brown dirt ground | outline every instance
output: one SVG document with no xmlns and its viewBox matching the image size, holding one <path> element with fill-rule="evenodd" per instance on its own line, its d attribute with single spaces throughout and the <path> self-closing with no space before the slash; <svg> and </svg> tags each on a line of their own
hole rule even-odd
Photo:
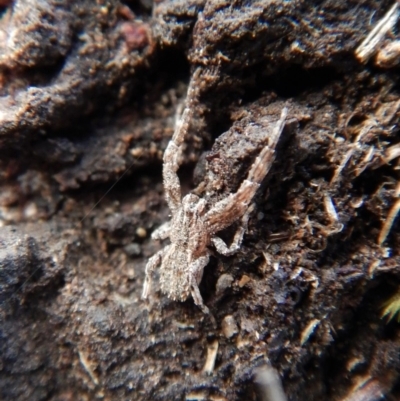
<svg viewBox="0 0 400 401">
<path fill-rule="evenodd" d="M 0 2 L 0 228 L 0 400 L 262 400 L 254 382 L 255 368 L 271 364 L 279 374 L 288 400 L 394 400 L 400 398 L 400 325 L 381 318 L 384 303 L 400 290 L 400 224 L 395 220 L 386 238 L 382 238 L 382 227 L 399 202 L 399 159 L 389 155 L 399 150 L 399 69 L 395 63 L 383 67 L 374 55 L 363 64 L 355 57 L 355 49 L 393 4 L 393 0 L 314 1 L 180 0 L 90 1 L 20 0 Z M 183 303 L 169 301 L 155 286 L 148 301 L 141 300 L 145 263 L 163 245 L 150 239 L 150 232 L 168 219 L 161 175 L 162 158 L 194 69 L 200 69 L 199 99 L 189 133 L 180 174 L 184 191 L 194 190 L 211 204 L 237 189 L 262 144 L 264 119 L 277 119 L 284 104 L 288 107 L 288 120 L 280 142 L 275 163 L 255 199 L 256 203 L 241 250 L 232 257 L 214 256 L 206 268 L 200 290 L 217 323 L 216 327 L 190 300 Z M 213 371 L 204 373 L 207 352 L 218 344 Z M 395 41 L 400 32 L 397 25 L 384 37 L 382 45 Z M 221 234 L 229 241 L 235 227 Z"/>
</svg>

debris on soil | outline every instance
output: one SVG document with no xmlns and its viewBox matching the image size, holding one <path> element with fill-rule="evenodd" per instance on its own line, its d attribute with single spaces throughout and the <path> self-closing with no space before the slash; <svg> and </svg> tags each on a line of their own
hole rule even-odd
<svg viewBox="0 0 400 401">
<path fill-rule="evenodd" d="M 95 400 L 261 400 L 256 378 L 265 365 L 274 370 L 288 400 L 315 400 L 398 399 L 400 395 L 400 331 L 397 302 L 400 291 L 399 172 L 400 107 L 398 77 L 399 10 L 394 0 L 263 2 L 214 0 L 98 1 L 17 0 L 0 2 L 0 199 L 0 400 Z M 197 106 L 190 126 L 179 172 L 184 193 L 194 192 L 214 202 L 237 190 L 263 143 L 266 124 L 277 119 L 283 106 L 288 107 L 288 119 L 271 169 L 258 192 L 241 249 L 229 258 L 213 253 L 199 288 L 217 323 L 216 328 L 189 299 L 182 303 L 166 299 L 155 285 L 149 300 L 141 300 L 145 264 L 162 246 L 149 238 L 153 230 L 169 219 L 161 175 L 162 157 L 183 105 L 187 87 L 196 69 L 201 71 Z M 230 244 L 236 226 L 224 230 L 220 236 Z"/>
</svg>

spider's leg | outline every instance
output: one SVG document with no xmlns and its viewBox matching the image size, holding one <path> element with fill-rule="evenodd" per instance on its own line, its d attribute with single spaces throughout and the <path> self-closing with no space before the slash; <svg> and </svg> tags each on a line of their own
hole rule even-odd
<svg viewBox="0 0 400 401">
<path fill-rule="evenodd" d="M 190 108 L 186 108 L 176 125 L 174 134 L 167 147 L 164 153 L 163 160 L 163 181 L 166 199 L 171 212 L 173 213 L 180 207 L 181 201 L 181 186 L 177 172 L 180 166 L 179 161 L 181 154 L 184 137 L 188 129 L 191 112 Z"/>
<path fill-rule="evenodd" d="M 215 247 L 218 252 L 219 253 L 226 256 L 229 256 L 238 251 L 241 245 L 243 238 L 244 233 L 247 231 L 247 227 L 250 213 L 254 210 L 255 206 L 253 203 L 248 209 L 241 219 L 241 223 L 235 234 L 232 242 L 229 248 L 224 241 L 220 237 L 214 236 L 211 240 Z"/>
<path fill-rule="evenodd" d="M 151 237 L 152 239 L 157 240 L 163 240 L 169 237 L 170 233 L 171 223 L 172 222 L 168 221 L 164 223 L 155 230 L 152 232 Z"/>
<path fill-rule="evenodd" d="M 190 121 L 192 117 L 194 109 L 195 90 L 200 70 L 199 68 L 195 72 L 189 85 L 185 104 L 185 108 L 181 116 L 176 123 L 174 134 L 167 147 L 164 153 L 163 162 L 163 180 L 167 203 L 172 213 L 174 214 L 181 204 L 181 186 L 177 172 L 180 166 L 180 162 L 182 150 L 182 146 L 184 142 L 185 136 L 189 128 Z"/>
<path fill-rule="evenodd" d="M 284 127 L 287 115 L 287 109 L 285 106 L 282 110 L 281 115 L 270 135 L 268 137 L 268 143 L 263 149 L 255 160 L 251 167 L 246 180 L 260 184 L 268 173 L 270 169 L 275 158 L 275 149 L 276 147 Z"/>
<path fill-rule="evenodd" d="M 213 208 L 206 214 L 205 219 L 209 232 L 214 233 L 220 231 L 229 226 L 239 218 L 244 215 L 248 207 L 265 176 L 266 176 L 270 169 L 274 160 L 275 154 L 275 148 L 277 144 L 284 127 L 287 114 L 286 106 L 282 111 L 280 119 L 268 137 L 268 144 L 262 150 L 255 160 L 250 169 L 246 179 L 241 184 L 237 192 L 231 195 L 215 204 Z"/>
<path fill-rule="evenodd" d="M 198 285 L 200 284 L 205 266 L 209 263 L 209 254 L 200 257 L 192 262 L 189 267 L 190 282 L 191 288 L 191 293 L 195 303 L 204 313 L 209 314 L 209 309 L 204 304 Z"/>
<path fill-rule="evenodd" d="M 149 259 L 146 265 L 145 270 L 145 278 L 143 286 L 142 298 L 147 298 L 148 294 L 149 294 L 152 280 L 151 276 L 157 266 L 161 263 L 162 259 L 167 252 L 170 246 L 171 245 L 169 245 L 159 251 Z"/>
</svg>

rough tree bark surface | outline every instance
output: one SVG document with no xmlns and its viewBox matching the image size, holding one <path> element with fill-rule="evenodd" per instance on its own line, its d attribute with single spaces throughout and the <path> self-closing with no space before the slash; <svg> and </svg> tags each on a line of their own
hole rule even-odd
<svg viewBox="0 0 400 401">
<path fill-rule="evenodd" d="M 279 374 L 288 400 L 392 400 L 400 398 L 400 329 L 396 320 L 381 319 L 386 303 L 395 315 L 400 287 L 400 237 L 396 214 L 399 204 L 399 89 L 396 50 L 398 33 L 396 20 L 369 57 L 356 57 L 356 49 L 394 4 L 394 0 L 258 0 L 174 0 L 94 1 L 18 0 L 1 2 L 0 37 L 0 400 L 257 400 L 263 397 L 253 383 L 257 367 L 270 364 Z M 163 245 L 150 239 L 150 232 L 169 218 L 161 178 L 162 155 L 172 133 L 194 69 L 201 69 L 199 99 L 189 131 L 180 172 L 185 192 L 194 190 L 211 203 L 236 190 L 263 143 L 263 120 L 278 117 L 283 106 L 288 106 L 288 117 L 274 164 L 256 198 L 256 204 L 241 250 L 232 257 L 214 256 L 206 268 L 200 290 L 216 321 L 216 325 L 189 300 L 183 303 L 169 301 L 157 288 L 157 276 L 149 301 L 141 300 L 145 261 Z M 234 226 L 222 234 L 229 242 Z M 378 53 L 389 46 L 393 53 Z"/>
</svg>

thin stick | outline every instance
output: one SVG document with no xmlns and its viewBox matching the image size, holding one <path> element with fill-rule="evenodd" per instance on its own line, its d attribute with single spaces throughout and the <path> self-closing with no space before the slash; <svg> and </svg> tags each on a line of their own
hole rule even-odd
<svg viewBox="0 0 400 401">
<path fill-rule="evenodd" d="M 381 20 L 377 23 L 375 27 L 365 39 L 358 47 L 355 52 L 356 57 L 362 62 L 366 62 L 378 49 L 378 45 L 383 39 L 386 34 L 393 28 L 397 21 L 399 16 L 399 9 L 398 0 L 389 10 Z"/>
</svg>

